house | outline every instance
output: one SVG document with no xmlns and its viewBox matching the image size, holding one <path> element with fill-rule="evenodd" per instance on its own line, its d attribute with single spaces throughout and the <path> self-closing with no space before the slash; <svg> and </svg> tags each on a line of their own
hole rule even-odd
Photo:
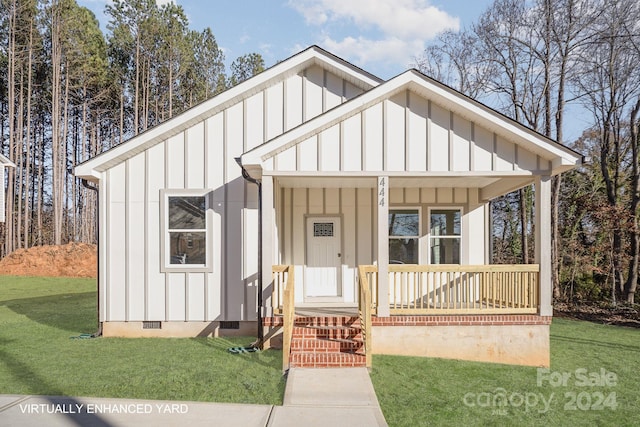
<svg viewBox="0 0 640 427">
<path fill-rule="evenodd" d="M 267 346 L 281 331 L 285 355 L 284 368 L 291 366 L 290 353 L 306 344 L 291 344 L 300 321 L 313 329 L 361 326 L 361 349 L 370 364 L 370 353 L 419 355 L 542 366 L 549 366 L 549 325 L 551 321 L 550 208 L 551 177 L 581 164 L 582 156 L 413 69 L 385 82 L 315 45 L 227 91 L 77 166 L 74 174 L 97 185 L 99 193 L 99 318 L 104 336 L 162 336 L 257 335 Z M 489 200 L 530 184 L 535 188 L 535 263 L 531 265 L 490 265 Z M 333 312 L 358 312 L 339 321 Z M 329 358 L 315 366 L 328 366 L 340 358 Z"/>
<path fill-rule="evenodd" d="M 5 222 L 5 184 L 4 186 L 5 178 L 5 167 L 15 167 L 15 164 L 6 157 L 0 153 L 0 184 L 1 182 L 0 189 L 0 223 Z"/>
</svg>

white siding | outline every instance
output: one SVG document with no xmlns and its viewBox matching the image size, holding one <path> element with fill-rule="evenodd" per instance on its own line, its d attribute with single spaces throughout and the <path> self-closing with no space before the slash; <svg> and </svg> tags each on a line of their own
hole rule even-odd
<svg viewBox="0 0 640 427">
<path fill-rule="evenodd" d="M 516 154 L 516 148 L 514 144 L 508 141 L 501 137 L 498 137 L 496 143 L 495 150 L 496 160 L 495 169 L 498 171 L 510 171 L 514 170 L 514 166 Z"/>
<path fill-rule="evenodd" d="M 341 170 L 348 171 L 362 171 L 362 136 L 361 132 L 362 128 L 361 119 L 361 115 L 357 115 L 345 120 L 343 127 L 343 140 L 342 144 L 343 148 L 340 158 L 342 159 L 342 165 Z"/>
<path fill-rule="evenodd" d="M 385 170 L 392 171 L 405 171 L 405 144 L 406 140 L 405 129 L 405 94 L 401 93 L 385 103 L 385 145 L 386 165 Z"/>
<path fill-rule="evenodd" d="M 263 167 L 277 171 L 288 172 L 294 171 L 349 172 L 365 171 L 370 172 L 477 172 L 536 171 L 549 168 L 548 161 L 541 159 L 534 153 L 518 147 L 513 143 L 453 112 L 410 91 L 405 91 L 353 115 L 346 116 L 342 121 L 276 154 L 274 163 L 264 162 Z M 309 99 L 305 105 L 316 105 Z M 308 80 L 304 88 L 312 87 Z M 313 96 L 320 96 L 312 90 Z"/>
<path fill-rule="evenodd" d="M 192 127 L 187 131 L 186 146 L 186 177 L 187 181 L 185 187 L 191 189 L 200 189 L 204 188 L 205 176 L 206 171 L 205 162 L 204 121 Z"/>
<path fill-rule="evenodd" d="M 147 159 L 147 213 L 146 220 L 147 226 L 146 241 L 148 250 L 146 261 L 147 266 L 146 273 L 148 285 L 147 296 L 147 309 L 146 320 L 164 320 L 166 311 L 166 281 L 165 274 L 160 271 L 161 246 L 160 201 L 160 190 L 165 187 L 165 144 L 159 144 L 146 151 Z"/>
<path fill-rule="evenodd" d="M 101 321 L 157 321 L 254 320 L 256 316 L 257 294 L 258 195 L 256 186 L 245 181 L 235 159 L 244 152 L 302 123 L 303 113 L 308 118 L 334 107 L 345 100 L 358 95 L 362 90 L 315 65 L 311 69 L 289 77 L 230 106 L 213 116 L 107 170 L 101 191 L 104 213 L 101 217 L 102 282 L 106 287 L 101 290 Z M 208 243 L 212 261 L 210 272 L 163 272 L 161 191 L 183 189 L 208 190 L 210 209 L 206 215 L 212 230 L 212 241 Z M 321 161 L 319 140 L 315 135 L 297 155 L 297 147 L 289 151 L 273 163 L 317 170 Z M 319 190 L 317 208 L 322 211 L 327 199 L 331 210 L 338 211 L 339 192 Z M 333 157 L 340 150 L 340 126 L 335 126 L 334 146 L 327 152 L 331 157 L 324 160 L 338 171 L 341 163 Z M 303 204 L 295 208 L 301 212 L 307 210 L 307 198 L 304 190 Z M 295 236 L 297 246 L 304 241 L 304 236 Z M 303 254 L 297 256 L 296 261 L 305 262 Z M 360 137 L 350 130 L 355 140 Z M 295 238 L 287 234 L 290 242 Z M 359 140 L 354 143 L 359 150 Z"/>
<path fill-rule="evenodd" d="M 167 150 L 167 156 L 165 160 L 167 171 L 167 188 L 174 189 L 181 189 L 185 188 L 185 158 L 184 137 L 184 133 L 181 133 L 169 139 L 166 144 Z"/>
<path fill-rule="evenodd" d="M 450 116 L 448 111 L 434 103 L 431 103 L 430 113 L 429 142 L 429 170 L 434 171 L 449 171 L 449 134 Z"/>
<path fill-rule="evenodd" d="M 306 70 L 306 75 L 304 87 L 305 94 L 304 99 L 304 120 L 307 121 L 319 115 L 323 112 L 323 92 L 324 74 L 323 69 L 317 66 L 313 66 Z"/>
<path fill-rule="evenodd" d="M 475 141 L 473 156 L 474 165 L 472 170 L 477 171 L 491 171 L 493 168 L 492 158 L 493 148 L 493 141 L 494 135 L 489 131 L 476 125 L 474 128 L 474 143 Z"/>
<path fill-rule="evenodd" d="M 452 115 L 453 128 L 452 143 L 452 161 L 453 171 L 470 171 L 470 152 L 471 130 L 471 122 L 459 116 Z"/>
<path fill-rule="evenodd" d="M 145 320 L 145 301 L 146 295 L 145 272 L 145 210 L 145 154 L 141 153 L 128 161 L 127 170 L 128 177 L 127 182 L 127 238 L 126 251 L 128 271 L 127 283 L 128 287 L 128 319 L 140 321 Z"/>
<path fill-rule="evenodd" d="M 5 175 L 4 166 L 0 164 L 0 222 L 4 222 L 5 220 Z"/>
<path fill-rule="evenodd" d="M 334 126 L 322 132 L 320 142 L 320 166 L 319 171 L 340 171 L 340 156 L 336 154 L 340 152 L 340 144 L 341 140 L 340 135 L 340 126 Z M 359 141 L 353 141 L 358 145 Z"/>
<path fill-rule="evenodd" d="M 408 111 L 408 141 L 407 145 L 408 155 L 408 163 L 407 167 L 409 171 L 425 171 L 427 163 L 427 128 L 428 106 L 427 100 L 414 94 L 411 94 L 410 101 L 410 107 Z"/>
<path fill-rule="evenodd" d="M 126 291 L 127 272 L 126 253 L 127 236 L 126 231 L 126 190 L 125 186 L 126 178 L 126 164 L 122 163 L 110 169 L 107 175 L 109 180 L 108 191 L 109 214 L 107 220 L 107 225 L 110 232 L 108 244 L 108 260 L 107 273 L 110 286 L 107 292 L 108 303 L 107 308 L 109 320 L 125 321 L 127 304 Z"/>
<path fill-rule="evenodd" d="M 298 170 L 303 171 L 318 171 L 318 140 L 317 135 L 304 141 L 297 146 L 298 150 Z"/>
<path fill-rule="evenodd" d="M 205 306 L 206 302 L 205 295 L 205 275 L 202 273 L 191 273 L 186 275 L 188 282 L 186 289 L 188 300 L 186 306 L 188 310 L 186 320 L 191 321 L 205 321 Z"/>
<path fill-rule="evenodd" d="M 383 108 L 382 104 L 377 104 L 364 111 L 365 128 L 365 132 L 363 136 L 363 147 L 365 164 L 363 165 L 365 171 L 380 171 L 384 169 L 383 160 L 383 133 L 384 129 L 383 112 Z"/>
<path fill-rule="evenodd" d="M 264 141 L 264 100 L 263 91 L 246 100 L 246 119 L 244 122 L 246 126 L 246 144 L 245 151 L 254 147 L 260 144 Z"/>
</svg>

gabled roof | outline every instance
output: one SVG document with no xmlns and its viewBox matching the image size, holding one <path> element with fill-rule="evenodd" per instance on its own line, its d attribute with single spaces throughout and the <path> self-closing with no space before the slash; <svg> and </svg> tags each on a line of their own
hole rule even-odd
<svg viewBox="0 0 640 427">
<path fill-rule="evenodd" d="M 409 70 L 392 79 L 277 137 L 243 154 L 241 158 L 242 165 L 251 172 L 262 167 L 262 163 L 277 154 L 290 148 L 354 115 L 403 91 L 410 90 L 475 123 L 542 157 L 550 160 L 552 165 L 552 173 L 556 174 L 574 167 L 582 162 L 581 154 L 537 132 L 469 97 L 415 70 Z"/>
<path fill-rule="evenodd" d="M 0 165 L 10 167 L 14 167 L 17 166 L 6 157 L 4 155 L 0 154 Z M 2 178 L 1 176 L 0 178 Z"/>
<path fill-rule="evenodd" d="M 253 95 L 279 81 L 289 76 L 297 74 L 312 65 L 318 65 L 354 84 L 367 90 L 380 84 L 382 80 L 367 72 L 328 52 L 317 46 L 312 46 L 307 49 L 279 63 L 259 74 L 224 92 L 166 121 L 99 155 L 76 166 L 74 172 L 75 176 L 93 181 L 99 180 L 101 172 L 179 133 L 234 104 Z"/>
</svg>

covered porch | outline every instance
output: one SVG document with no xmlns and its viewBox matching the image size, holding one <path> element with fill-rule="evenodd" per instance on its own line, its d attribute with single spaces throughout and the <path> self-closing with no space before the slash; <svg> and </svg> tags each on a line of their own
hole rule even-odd
<svg viewBox="0 0 640 427">
<path fill-rule="evenodd" d="M 283 313 L 284 288 L 289 272 L 295 272 L 295 307 L 355 307 L 359 304 L 361 288 L 366 287 L 371 293 L 373 313 L 378 316 L 452 314 L 526 314 L 551 315 L 550 249 L 550 177 L 512 176 L 491 179 L 485 176 L 449 177 L 411 177 L 386 175 L 366 178 L 342 177 L 338 183 L 334 177 L 281 177 L 263 176 L 263 276 L 265 305 L 263 316 Z M 488 198 L 495 195 L 490 189 L 515 189 L 531 181 L 535 185 L 535 264 L 519 265 L 491 265 L 490 243 L 491 235 Z M 482 188 L 471 186 L 488 183 Z"/>
<path fill-rule="evenodd" d="M 543 366 L 549 364 L 548 329 L 552 313 L 550 271 L 550 176 L 530 176 L 521 173 L 495 178 L 484 176 L 406 176 L 342 177 L 338 183 L 335 177 L 285 176 L 263 176 L 263 224 L 272 224 L 263 234 L 269 244 L 264 247 L 264 301 L 265 337 L 281 332 L 284 353 L 283 370 L 288 368 L 299 351 L 307 352 L 306 360 L 327 359 L 327 349 L 310 348 L 308 334 L 301 327 L 332 330 L 348 324 L 347 332 L 337 338 L 323 334 L 320 345 L 335 341 L 356 340 L 347 349 L 366 366 L 371 366 L 373 354 L 415 355 Z M 529 183 L 534 183 L 535 203 L 535 264 L 501 265 L 490 263 L 490 221 L 488 215 L 488 198 Z M 321 231 L 320 239 L 329 239 L 327 228 L 332 219 L 337 219 L 333 233 L 340 233 L 337 244 L 324 247 L 320 263 L 310 258 L 314 232 Z M 342 354 L 326 364 L 314 362 L 314 366 L 350 366 Z M 315 295 L 308 290 L 315 280 L 333 283 Z"/>
<path fill-rule="evenodd" d="M 261 184 L 262 299 L 261 316 L 271 324 L 283 326 L 285 347 L 296 324 L 296 309 L 312 307 L 358 307 L 358 316 L 339 320 L 362 345 L 358 350 L 370 361 L 370 354 L 406 354 L 545 366 L 549 364 L 549 325 L 551 317 L 551 177 L 579 165 L 582 156 L 469 98 L 414 71 L 409 71 L 243 154 L 240 162 L 248 176 Z M 493 265 L 491 257 L 491 227 L 489 203 L 492 199 L 529 185 L 534 185 L 535 248 L 533 265 Z M 311 330 L 339 325 L 330 318 L 306 318 L 301 340 Z"/>
</svg>

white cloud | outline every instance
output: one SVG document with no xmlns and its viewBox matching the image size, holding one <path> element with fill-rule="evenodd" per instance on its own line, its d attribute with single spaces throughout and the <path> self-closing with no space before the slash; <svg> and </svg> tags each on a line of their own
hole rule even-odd
<svg viewBox="0 0 640 427">
<path fill-rule="evenodd" d="M 429 4 L 428 0 L 289 0 L 289 6 L 303 15 L 307 24 L 321 27 L 323 36 L 322 43 L 324 47 L 341 56 L 358 59 L 359 64 L 374 62 L 401 62 L 403 66 L 415 55 L 419 54 L 424 48 L 425 42 L 447 29 L 459 29 L 459 19 Z M 337 27 L 341 27 L 341 34 L 335 33 Z"/>
<path fill-rule="evenodd" d="M 329 37 L 325 37 L 321 42 L 321 46 L 341 57 L 349 58 L 354 61 L 358 65 L 376 63 L 393 63 L 399 65 L 404 68 L 408 65 L 410 58 L 420 53 L 424 48 L 424 42 L 419 40 L 409 41 L 393 37 L 388 37 L 383 39 L 377 40 L 368 39 L 364 37 L 355 37 L 348 36 L 340 40 L 335 40 Z"/>
</svg>

